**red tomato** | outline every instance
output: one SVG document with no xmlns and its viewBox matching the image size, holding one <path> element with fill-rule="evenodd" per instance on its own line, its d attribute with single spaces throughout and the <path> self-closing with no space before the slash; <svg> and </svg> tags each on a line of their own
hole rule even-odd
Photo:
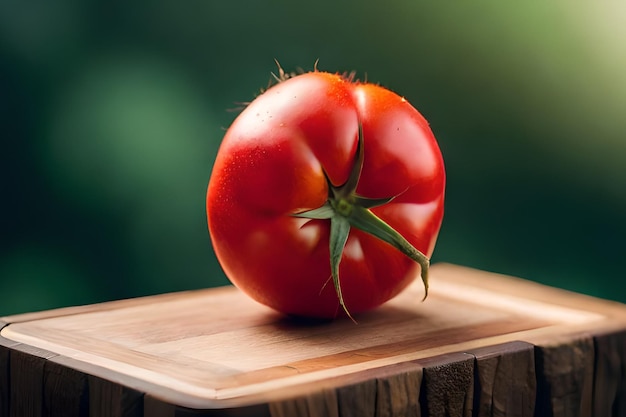
<svg viewBox="0 0 626 417">
<path fill-rule="evenodd" d="M 207 191 L 207 211 L 209 230 L 216 255 L 228 278 L 239 288 L 256 300 L 284 313 L 309 317 L 332 318 L 345 311 L 348 315 L 374 308 L 398 294 L 421 272 L 427 290 L 427 269 L 443 217 L 445 174 L 441 153 L 427 122 L 405 99 L 380 86 L 359 82 L 334 74 L 315 71 L 281 81 L 256 98 L 239 116 L 226 133 L 216 159 Z"/>
</svg>

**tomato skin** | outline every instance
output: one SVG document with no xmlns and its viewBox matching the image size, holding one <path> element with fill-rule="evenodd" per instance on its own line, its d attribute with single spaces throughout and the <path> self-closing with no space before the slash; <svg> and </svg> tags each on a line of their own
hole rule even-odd
<svg viewBox="0 0 626 417">
<path fill-rule="evenodd" d="M 393 227 L 416 248 L 428 256 L 432 254 L 443 215 L 445 171 L 438 145 L 425 119 L 403 98 L 379 86 L 352 82 L 338 75 L 315 71 L 290 78 L 266 90 L 242 112 L 226 133 L 216 158 L 207 192 L 207 215 L 210 234 L 215 252 L 228 278 L 239 288 L 256 300 L 286 314 L 330 318 L 340 314 L 338 297 L 330 280 L 329 221 L 297 218 L 293 214 L 322 206 L 329 197 L 329 182 L 337 187 L 348 179 L 357 150 L 359 122 L 362 126 L 364 156 L 363 167 L 356 191 L 361 196 L 373 198 L 397 197 L 390 202 L 370 210 Z M 373 309 L 398 294 L 418 275 L 420 266 L 391 245 L 363 231 L 351 228 L 338 271 L 345 305 L 351 313 Z"/>
</svg>

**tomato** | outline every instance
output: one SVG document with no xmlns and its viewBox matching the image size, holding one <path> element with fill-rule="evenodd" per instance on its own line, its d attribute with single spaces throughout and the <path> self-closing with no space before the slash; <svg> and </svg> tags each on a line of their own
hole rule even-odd
<svg viewBox="0 0 626 417">
<path fill-rule="evenodd" d="M 284 79 L 261 94 L 237 117 L 226 133 L 215 161 L 208 187 L 206 204 L 209 230 L 216 256 L 231 282 L 254 299 L 281 312 L 292 315 L 326 318 L 369 310 L 394 297 L 421 273 L 427 295 L 427 271 L 443 216 L 445 177 L 443 161 L 437 142 L 424 117 L 402 97 L 378 85 L 354 81 L 348 77 L 316 70 Z"/>
</svg>

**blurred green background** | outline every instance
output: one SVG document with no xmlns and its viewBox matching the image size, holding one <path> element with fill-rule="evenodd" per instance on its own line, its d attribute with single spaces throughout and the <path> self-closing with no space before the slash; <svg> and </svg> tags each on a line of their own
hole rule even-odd
<svg viewBox="0 0 626 417">
<path fill-rule="evenodd" d="M 277 58 L 286 70 L 318 68 L 333 72 L 349 71 L 401 93 L 426 116 L 441 145 L 448 171 L 446 215 L 433 261 L 446 261 L 517 276 L 626 303 L 624 283 L 626 214 L 626 3 L 509 2 L 326 1 L 307 2 L 250 0 L 166 2 L 7 0 L 0 5 L 0 215 L 0 315 L 151 294 L 228 284 L 212 252 L 205 219 L 204 195 L 216 149 L 240 102 L 249 101 L 270 79 Z"/>
</svg>

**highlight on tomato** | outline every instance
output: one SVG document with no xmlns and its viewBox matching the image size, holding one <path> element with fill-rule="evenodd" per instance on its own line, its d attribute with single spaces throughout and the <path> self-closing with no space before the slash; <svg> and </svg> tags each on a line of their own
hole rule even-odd
<svg viewBox="0 0 626 417">
<path fill-rule="evenodd" d="M 429 264 L 443 217 L 445 174 L 442 156 L 436 140 L 426 120 L 406 99 L 378 85 L 356 81 L 350 76 L 316 71 L 288 76 L 281 69 L 279 82 L 262 93 L 244 109 L 227 131 L 217 154 L 208 187 L 206 205 L 209 231 L 216 255 L 227 276 L 233 284 L 254 299 L 285 314 L 319 318 L 332 318 L 370 310 L 393 298 L 420 275 L 427 295 Z"/>
</svg>

